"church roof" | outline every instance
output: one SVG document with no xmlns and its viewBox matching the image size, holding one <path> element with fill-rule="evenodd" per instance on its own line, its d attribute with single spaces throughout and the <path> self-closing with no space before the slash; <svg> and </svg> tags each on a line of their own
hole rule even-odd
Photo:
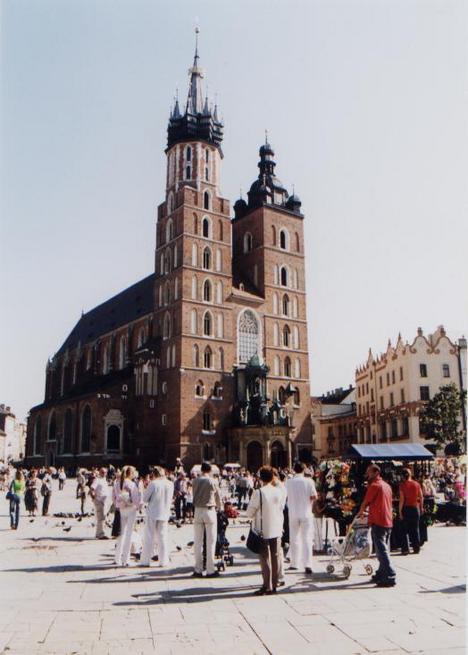
<svg viewBox="0 0 468 655">
<path fill-rule="evenodd" d="M 155 274 L 153 273 L 114 296 L 81 316 L 81 317 L 59 350 L 57 354 L 61 354 L 67 349 L 71 350 L 77 347 L 79 342 L 82 345 L 95 340 L 101 336 L 140 318 L 152 312 L 154 307 L 154 286 Z"/>
</svg>

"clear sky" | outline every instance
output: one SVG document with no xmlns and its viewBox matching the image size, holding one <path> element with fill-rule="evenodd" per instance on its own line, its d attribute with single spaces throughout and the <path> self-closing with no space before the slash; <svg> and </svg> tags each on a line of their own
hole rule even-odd
<svg viewBox="0 0 468 655">
<path fill-rule="evenodd" d="M 412 339 L 419 325 L 428 333 L 442 322 L 453 339 L 467 332 L 468 318 L 468 84 L 468 4 L 463 0 L 282 0 L 196 0 L 66 0 L 2 0 L 2 185 L 0 274 L 2 287 L 0 396 L 21 418 L 43 398 L 45 366 L 82 313 L 153 271 L 156 206 L 164 199 L 165 149 L 168 110 L 177 87 L 185 101 L 193 50 L 195 21 L 200 21 L 200 53 L 211 95 L 216 93 L 225 122 L 222 193 L 233 202 L 257 175 L 258 150 L 266 128 L 276 153 L 278 177 L 301 196 L 305 218 L 311 391 L 315 394 L 353 382 L 355 366 L 366 359 L 368 348 L 383 352 L 389 337 Z"/>
</svg>

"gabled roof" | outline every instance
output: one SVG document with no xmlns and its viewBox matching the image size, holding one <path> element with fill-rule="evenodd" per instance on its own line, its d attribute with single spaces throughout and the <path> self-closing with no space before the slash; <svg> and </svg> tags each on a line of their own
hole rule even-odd
<svg viewBox="0 0 468 655">
<path fill-rule="evenodd" d="M 426 448 L 422 444 L 412 443 L 407 444 L 381 444 L 377 445 L 371 444 L 352 444 L 344 457 L 351 459 L 367 459 L 377 461 L 400 460 L 425 460 L 434 459 L 434 455 Z"/>
<path fill-rule="evenodd" d="M 71 350 L 77 347 L 78 343 L 84 344 L 94 341 L 101 336 L 140 318 L 152 312 L 154 307 L 153 297 L 155 274 L 153 273 L 86 313 L 79 320 L 59 350 L 57 354 L 61 354 L 67 349 Z"/>
</svg>

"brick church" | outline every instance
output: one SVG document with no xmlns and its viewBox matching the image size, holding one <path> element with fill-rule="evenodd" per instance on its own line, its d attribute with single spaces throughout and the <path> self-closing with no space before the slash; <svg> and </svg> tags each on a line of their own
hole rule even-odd
<svg viewBox="0 0 468 655">
<path fill-rule="evenodd" d="M 219 463 L 238 462 L 254 470 L 263 463 L 286 465 L 298 457 L 309 461 L 312 455 L 304 256 L 303 217 L 299 197 L 288 194 L 275 172 L 274 152 L 268 141 L 259 149 L 258 175 L 244 200 L 239 198 L 232 209 L 220 190 L 223 126 L 217 111 L 203 94 L 203 73 L 196 48 L 185 108 L 177 100 L 168 120 L 166 157 L 167 166 L 165 198 L 157 210 L 155 272 L 84 314 L 46 367 L 45 401 L 31 409 L 28 421 L 26 465 L 52 464 L 72 468 L 102 463 L 133 463 L 141 468 L 159 462 L 172 467 L 178 455 L 189 466 L 205 459 Z"/>
</svg>

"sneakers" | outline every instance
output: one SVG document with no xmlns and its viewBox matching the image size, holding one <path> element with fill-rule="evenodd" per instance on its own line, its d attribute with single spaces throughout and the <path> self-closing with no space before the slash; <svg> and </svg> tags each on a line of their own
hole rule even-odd
<svg viewBox="0 0 468 655">
<path fill-rule="evenodd" d="M 310 567 L 306 567 L 305 569 L 305 573 L 308 575 L 312 575 L 313 573 L 312 569 Z"/>
<path fill-rule="evenodd" d="M 207 578 L 215 578 L 220 576 L 220 572 L 219 571 L 215 571 L 215 572 L 206 575 Z"/>
<path fill-rule="evenodd" d="M 200 572 L 194 571 L 191 577 L 196 578 L 202 578 L 204 577 L 202 573 Z"/>
</svg>

